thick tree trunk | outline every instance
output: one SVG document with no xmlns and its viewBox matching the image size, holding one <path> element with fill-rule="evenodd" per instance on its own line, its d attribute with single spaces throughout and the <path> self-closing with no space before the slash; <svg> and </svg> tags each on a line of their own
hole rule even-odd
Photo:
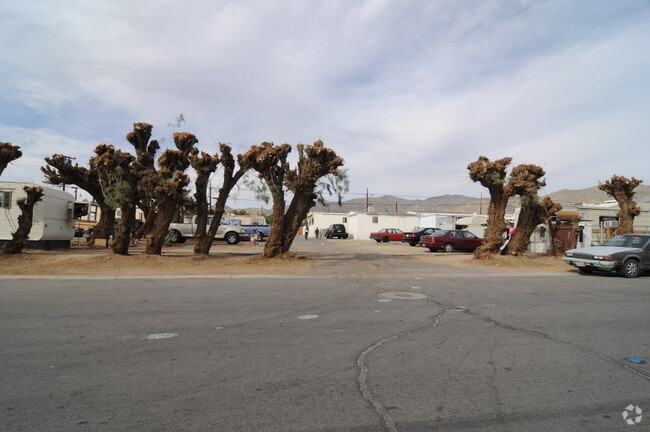
<svg viewBox="0 0 650 432">
<path fill-rule="evenodd" d="M 98 202 L 100 209 L 100 218 L 92 233 L 88 238 L 87 243 L 91 246 L 95 245 L 96 239 L 101 238 L 108 239 L 113 233 L 115 222 L 115 210 L 108 206 L 107 204 Z"/>
<path fill-rule="evenodd" d="M 506 228 L 505 213 L 508 201 L 508 196 L 501 185 L 489 189 L 491 198 L 488 210 L 488 219 L 487 228 L 484 237 L 485 241 L 480 247 L 475 250 L 474 255 L 476 259 L 488 259 L 492 255 L 498 253 L 505 240 L 503 237 L 503 233 Z"/>
<path fill-rule="evenodd" d="M 208 181 L 209 177 L 201 176 L 200 172 L 195 183 L 196 189 L 194 196 L 197 208 L 196 210 L 197 218 L 196 217 L 197 225 L 197 236 L 196 234 L 197 244 L 206 237 L 207 233 L 208 206 L 206 193 L 207 194 Z"/>
<path fill-rule="evenodd" d="M 194 255 L 208 255 L 221 222 L 221 220 L 225 211 L 225 203 L 221 204 L 219 202 L 218 198 L 215 207 L 215 212 L 211 223 L 205 235 L 197 238 L 194 250 Z"/>
<path fill-rule="evenodd" d="M 43 189 L 39 187 L 25 187 L 24 189 L 27 194 L 25 199 L 18 200 L 17 204 L 21 210 L 21 214 L 18 218 L 18 228 L 12 235 L 12 240 L 7 243 L 0 249 L 0 253 L 5 254 L 16 254 L 21 253 L 24 248 L 27 244 L 33 223 L 33 210 L 36 203 L 41 200 L 43 193 Z"/>
<path fill-rule="evenodd" d="M 283 241 L 281 253 L 288 253 L 293 242 L 310 209 L 315 205 L 315 195 L 313 194 L 298 193 L 294 196 L 286 213 L 285 216 Z"/>
<path fill-rule="evenodd" d="M 145 254 L 152 255 L 154 254 L 161 255 L 170 224 L 173 220 L 175 216 L 177 208 L 177 203 L 169 200 L 165 200 L 159 203 L 154 225 L 146 245 Z"/>
<path fill-rule="evenodd" d="M 537 203 L 526 206 L 522 206 L 518 220 L 516 230 L 506 247 L 504 251 L 507 254 L 516 255 L 525 253 L 530 243 L 530 238 L 537 226 L 544 221 L 544 215 L 542 207 Z"/>
<path fill-rule="evenodd" d="M 128 202 L 121 207 L 121 219 L 112 247 L 113 254 L 128 255 L 131 237 L 131 232 L 135 222 L 135 213 L 136 209 L 134 205 Z"/>
<path fill-rule="evenodd" d="M 616 234 L 625 234 L 634 232 L 634 222 L 635 216 L 639 215 L 641 210 L 636 204 L 636 202 L 631 200 L 620 200 L 619 203 L 620 210 L 617 215 L 619 218 L 619 226 L 616 231 Z"/>
<path fill-rule="evenodd" d="M 285 222 L 284 214 L 286 203 L 282 186 L 270 187 L 273 200 L 273 207 L 272 211 L 273 221 L 269 237 L 266 243 L 264 250 L 263 257 L 270 258 L 283 254 L 284 220 Z"/>
<path fill-rule="evenodd" d="M 224 185 L 220 188 L 218 197 L 215 204 L 215 211 L 212 217 L 212 221 L 205 235 L 201 237 L 198 237 L 194 248 L 194 255 L 208 255 L 221 222 L 221 220 L 225 211 L 225 204 L 230 193 L 238 178 L 236 179 L 228 180 L 224 180 Z"/>
<path fill-rule="evenodd" d="M 135 235 L 135 239 L 140 239 L 149 235 L 152 229 L 155 222 L 155 212 L 151 206 L 140 203 L 139 202 L 138 207 L 142 210 L 144 218 L 144 222 L 136 232 Z"/>
</svg>

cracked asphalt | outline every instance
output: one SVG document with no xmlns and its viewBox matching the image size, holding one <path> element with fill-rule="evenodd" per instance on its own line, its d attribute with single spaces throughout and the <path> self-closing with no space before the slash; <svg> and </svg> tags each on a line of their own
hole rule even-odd
<svg viewBox="0 0 650 432">
<path fill-rule="evenodd" d="M 631 280 L 608 276 L 582 276 L 573 272 L 542 275 L 426 264 L 406 256 L 342 253 L 339 245 L 310 253 L 317 264 L 312 274 L 286 277 L 224 279 L 44 280 L 0 280 L 0 431 L 347 431 L 591 431 L 650 430 L 650 367 L 626 362 L 627 357 L 650 358 L 650 275 Z M 627 426 L 621 414 L 630 403 L 643 409 L 643 420 L 634 426 Z M 392 292 L 425 294 L 425 300 L 393 299 L 378 295 Z M 372 274 L 360 263 L 380 262 L 392 271 Z"/>
</svg>

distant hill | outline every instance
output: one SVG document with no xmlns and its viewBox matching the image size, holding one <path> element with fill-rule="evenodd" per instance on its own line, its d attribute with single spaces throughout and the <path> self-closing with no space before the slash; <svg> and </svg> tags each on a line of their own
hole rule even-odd
<svg viewBox="0 0 650 432">
<path fill-rule="evenodd" d="M 489 203 L 489 196 L 484 197 L 482 201 L 478 198 L 461 195 L 446 195 L 421 199 L 410 199 L 386 195 L 382 196 L 372 196 L 368 198 L 369 211 L 379 213 L 404 213 L 408 211 L 421 212 L 445 212 L 470 214 L 479 213 L 487 214 L 487 207 Z M 586 203 L 600 203 L 613 198 L 601 191 L 596 186 L 579 190 L 564 189 L 547 195 L 559 204 L 572 205 Z M 337 202 L 327 202 L 325 206 L 318 204 L 310 211 L 319 212 L 328 212 L 347 213 L 351 211 L 362 212 L 366 210 L 366 197 L 343 201 L 340 207 Z M 635 200 L 639 203 L 650 203 L 650 185 L 640 185 L 635 190 Z M 259 207 L 244 209 L 250 214 L 260 214 L 261 209 Z M 272 210 L 264 208 L 263 214 L 270 214 Z M 518 205 L 518 199 L 511 200 L 513 205 Z"/>
<path fill-rule="evenodd" d="M 408 211 L 423 212 L 449 212 L 478 213 L 481 207 L 480 200 L 476 198 L 462 195 L 446 195 L 421 199 L 409 199 L 387 195 L 383 196 L 373 196 L 368 198 L 368 208 L 370 212 L 383 213 L 403 213 Z M 340 206 L 335 202 L 328 202 L 325 206 L 318 204 L 311 210 L 313 211 L 346 212 L 354 211 L 361 212 L 366 210 L 366 197 L 363 198 L 357 198 L 345 201 Z M 484 212 L 489 201 L 483 198 Z"/>
<path fill-rule="evenodd" d="M 566 189 L 555 192 L 548 195 L 550 197 L 556 202 L 563 204 L 601 203 L 606 200 L 610 200 L 614 199 L 595 186 L 589 188 L 578 190 L 572 190 Z M 635 190 L 635 194 L 634 198 L 637 203 L 650 203 L 650 185 L 639 185 Z"/>
</svg>

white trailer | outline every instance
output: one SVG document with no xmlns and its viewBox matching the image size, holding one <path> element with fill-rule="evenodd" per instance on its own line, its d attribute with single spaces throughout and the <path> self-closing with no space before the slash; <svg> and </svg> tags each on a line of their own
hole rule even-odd
<svg viewBox="0 0 650 432">
<path fill-rule="evenodd" d="M 41 186 L 44 194 L 41 201 L 37 202 L 34 208 L 33 219 L 33 225 L 29 237 L 28 248 L 36 248 L 45 249 L 69 247 L 74 234 L 75 219 L 87 209 L 88 203 L 76 203 L 72 194 L 55 189 Z M 18 227 L 18 218 L 22 213 L 16 201 L 27 197 L 23 187 L 39 186 L 28 182 L 18 182 L 0 181 L 0 245 L 12 239 L 12 235 Z"/>
</svg>

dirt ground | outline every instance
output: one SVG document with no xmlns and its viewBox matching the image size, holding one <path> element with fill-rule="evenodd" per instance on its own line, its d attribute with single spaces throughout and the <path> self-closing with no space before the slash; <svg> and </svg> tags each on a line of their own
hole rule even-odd
<svg viewBox="0 0 650 432">
<path fill-rule="evenodd" d="M 250 246 L 244 243 L 235 246 L 221 245 L 214 246 L 209 257 L 192 257 L 192 243 L 175 245 L 165 250 L 162 256 L 148 256 L 141 253 L 143 246 L 132 248 L 132 255 L 126 256 L 113 255 L 109 250 L 101 247 L 88 249 L 85 245 L 75 245 L 69 250 L 50 251 L 26 250 L 23 254 L 11 256 L 0 256 L 0 275 L 109 275 L 118 276 L 141 275 L 208 275 L 221 274 L 225 275 L 248 274 L 306 274 L 311 272 L 317 260 L 309 259 L 323 252 L 316 247 L 322 243 L 297 242 L 295 249 L 300 257 L 268 260 L 260 258 L 262 246 Z M 403 259 L 415 259 L 437 264 L 465 267 L 479 267 L 512 272 L 565 272 L 573 270 L 559 258 L 539 255 L 517 256 L 496 256 L 490 260 L 474 260 L 471 254 L 459 254 L 427 253 L 423 250 L 401 245 L 382 245 L 357 240 L 330 244 L 337 250 L 329 250 L 330 254 L 342 254 L 346 261 L 365 255 L 365 259 L 359 259 L 359 266 L 363 267 L 368 255 L 392 255 L 406 255 Z"/>
<path fill-rule="evenodd" d="M 496 255 L 488 260 L 476 260 L 470 255 L 462 255 L 446 254 L 441 256 L 429 255 L 421 255 L 416 257 L 427 262 L 456 266 L 473 267 L 494 268 L 502 271 L 519 272 L 559 272 L 572 271 L 571 267 L 562 261 L 561 257 L 556 257 L 532 254 L 519 256 L 504 256 Z"/>
</svg>

